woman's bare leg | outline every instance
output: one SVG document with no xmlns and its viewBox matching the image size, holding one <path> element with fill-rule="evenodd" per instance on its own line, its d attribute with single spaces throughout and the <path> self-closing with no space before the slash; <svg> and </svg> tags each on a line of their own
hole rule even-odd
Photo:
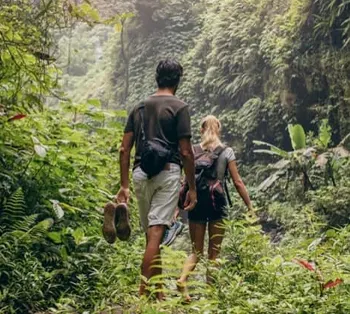
<svg viewBox="0 0 350 314">
<path fill-rule="evenodd" d="M 222 220 L 214 222 L 210 222 L 208 227 L 209 235 L 208 260 L 212 262 L 213 266 L 215 266 L 215 261 L 220 253 L 221 249 L 221 246 L 223 239 L 225 231 L 225 227 L 223 222 Z M 210 284 L 213 282 L 213 278 L 210 273 L 210 271 L 208 268 L 207 275 L 207 283 Z"/>
<path fill-rule="evenodd" d="M 186 287 L 186 283 L 188 278 L 190 274 L 195 268 L 200 258 L 203 253 L 204 244 L 204 240 L 206 228 L 206 223 L 199 223 L 189 222 L 190 235 L 193 248 L 192 253 L 189 255 L 184 264 L 181 276 L 177 282 L 178 288 L 181 292 L 185 294 L 186 298 L 189 298 Z"/>
</svg>

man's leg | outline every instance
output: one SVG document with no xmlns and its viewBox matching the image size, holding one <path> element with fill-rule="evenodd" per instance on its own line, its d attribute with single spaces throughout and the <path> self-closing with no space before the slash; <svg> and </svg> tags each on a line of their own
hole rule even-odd
<svg viewBox="0 0 350 314">
<path fill-rule="evenodd" d="M 133 175 L 133 179 L 135 195 L 136 196 L 139 210 L 140 223 L 145 234 L 147 234 L 148 226 L 148 216 L 151 206 L 151 202 L 154 191 L 153 186 L 149 180 L 146 174 L 142 171 L 140 167 L 139 167 L 134 170 Z M 147 236 L 146 239 L 147 241 Z"/>
<path fill-rule="evenodd" d="M 146 174 L 138 167 L 134 170 L 133 174 L 133 178 L 135 194 L 137 199 L 139 211 L 140 223 L 145 233 L 146 239 L 146 247 L 144 256 L 143 261 L 141 267 L 141 274 L 148 279 L 150 277 L 146 275 L 144 269 L 148 271 L 148 267 L 143 265 L 148 263 L 149 255 L 149 252 L 146 257 L 147 248 L 150 243 L 148 236 L 148 215 L 151 208 L 151 203 L 153 191 L 153 186 L 148 179 Z M 141 296 L 145 294 L 146 292 L 147 283 L 142 278 L 139 290 L 139 295 Z"/>
<path fill-rule="evenodd" d="M 156 275 L 160 275 L 162 271 L 161 266 L 160 245 L 166 226 L 164 225 L 159 225 L 155 226 L 148 227 L 147 236 L 147 244 L 143 260 L 141 269 L 141 273 L 143 277 L 141 281 L 140 289 L 139 291 L 140 295 L 144 295 L 146 291 L 147 284 L 144 280 L 144 278 L 148 280 Z M 160 298 L 160 296 L 157 297 Z"/>
<path fill-rule="evenodd" d="M 170 227 L 174 216 L 175 210 L 178 200 L 178 196 L 180 185 L 180 166 L 172 164 L 168 170 L 164 170 L 153 180 L 154 190 L 155 191 L 151 199 L 150 209 L 148 214 L 147 245 L 143 261 L 142 274 L 148 279 L 154 276 L 161 275 L 162 271 L 161 259 L 159 246 L 160 246 L 166 227 Z M 158 299 L 163 299 L 162 285 L 159 281 L 156 286 L 158 291 L 157 296 Z M 140 288 L 140 294 L 145 292 L 145 283 L 143 281 Z"/>
</svg>

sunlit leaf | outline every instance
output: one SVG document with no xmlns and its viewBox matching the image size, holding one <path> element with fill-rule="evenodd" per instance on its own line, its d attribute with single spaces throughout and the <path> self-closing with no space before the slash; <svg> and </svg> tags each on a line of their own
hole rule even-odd
<svg viewBox="0 0 350 314">
<path fill-rule="evenodd" d="M 34 145 L 34 149 L 37 155 L 43 158 L 47 155 L 47 151 L 45 147 L 41 145 Z"/>
<path fill-rule="evenodd" d="M 77 228 L 72 234 L 74 238 L 75 242 L 77 245 L 81 244 L 81 243 L 83 240 L 85 233 L 84 235 L 84 230 L 81 228 Z"/>
<path fill-rule="evenodd" d="M 289 124 L 288 127 L 289 134 L 291 141 L 293 149 L 296 150 L 302 149 L 306 148 L 306 137 L 305 132 L 302 126 L 298 124 L 297 125 L 293 125 Z"/>
<path fill-rule="evenodd" d="M 329 126 L 328 119 L 323 119 L 319 128 L 319 136 L 317 142 L 318 145 L 323 148 L 328 148 L 329 145 L 331 141 L 332 131 L 331 127 Z"/>
<path fill-rule="evenodd" d="M 55 243 L 58 244 L 62 243 L 62 237 L 60 232 L 50 232 L 46 235 Z"/>
<path fill-rule="evenodd" d="M 38 223 L 35 227 L 39 229 L 49 230 L 53 225 L 54 224 L 54 220 L 50 218 L 46 219 Z"/>
<path fill-rule="evenodd" d="M 97 108 L 100 108 L 101 107 L 101 103 L 99 99 L 88 99 L 87 102 L 88 104 L 93 106 Z"/>
<path fill-rule="evenodd" d="M 64 214 L 64 212 L 62 208 L 59 203 L 59 201 L 55 200 L 49 200 L 51 201 L 53 206 L 53 210 L 55 214 L 57 219 L 59 220 L 63 218 Z"/>
<path fill-rule="evenodd" d="M 115 110 L 113 114 L 115 117 L 126 118 L 127 118 L 128 115 L 126 110 Z"/>
<path fill-rule="evenodd" d="M 38 145 L 42 144 L 40 142 L 36 137 L 32 136 L 33 143 L 36 144 L 40 144 Z"/>
</svg>

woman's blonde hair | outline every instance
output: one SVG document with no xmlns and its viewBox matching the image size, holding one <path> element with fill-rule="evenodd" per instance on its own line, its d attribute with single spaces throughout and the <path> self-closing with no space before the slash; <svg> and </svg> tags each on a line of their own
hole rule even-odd
<svg viewBox="0 0 350 314">
<path fill-rule="evenodd" d="M 220 139 L 221 125 L 220 121 L 214 116 L 213 115 L 209 115 L 202 119 L 201 124 L 202 132 L 201 136 L 202 138 L 201 145 L 202 149 L 207 150 L 214 150 L 219 146 L 223 146 L 223 144 Z"/>
</svg>

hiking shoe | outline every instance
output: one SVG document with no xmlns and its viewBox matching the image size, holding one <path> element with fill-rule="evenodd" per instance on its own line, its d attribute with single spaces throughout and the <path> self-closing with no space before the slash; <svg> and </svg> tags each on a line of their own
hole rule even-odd
<svg viewBox="0 0 350 314">
<path fill-rule="evenodd" d="M 180 235 L 184 228 L 184 224 L 181 222 L 177 221 L 169 228 L 167 228 L 164 234 L 162 242 L 162 245 L 169 246 L 173 243 L 177 236 Z"/>
<path fill-rule="evenodd" d="M 116 231 L 116 236 L 122 241 L 126 241 L 130 238 L 131 230 L 129 218 L 129 213 L 127 205 L 125 203 L 121 203 L 117 205 L 116 206 L 116 220 L 117 224 Z"/>
<path fill-rule="evenodd" d="M 105 239 L 108 243 L 112 244 L 116 241 L 117 233 L 115 225 L 116 211 L 116 207 L 117 207 L 115 203 L 110 202 L 105 205 L 104 210 L 104 221 L 102 231 L 103 231 L 103 235 Z"/>
</svg>

